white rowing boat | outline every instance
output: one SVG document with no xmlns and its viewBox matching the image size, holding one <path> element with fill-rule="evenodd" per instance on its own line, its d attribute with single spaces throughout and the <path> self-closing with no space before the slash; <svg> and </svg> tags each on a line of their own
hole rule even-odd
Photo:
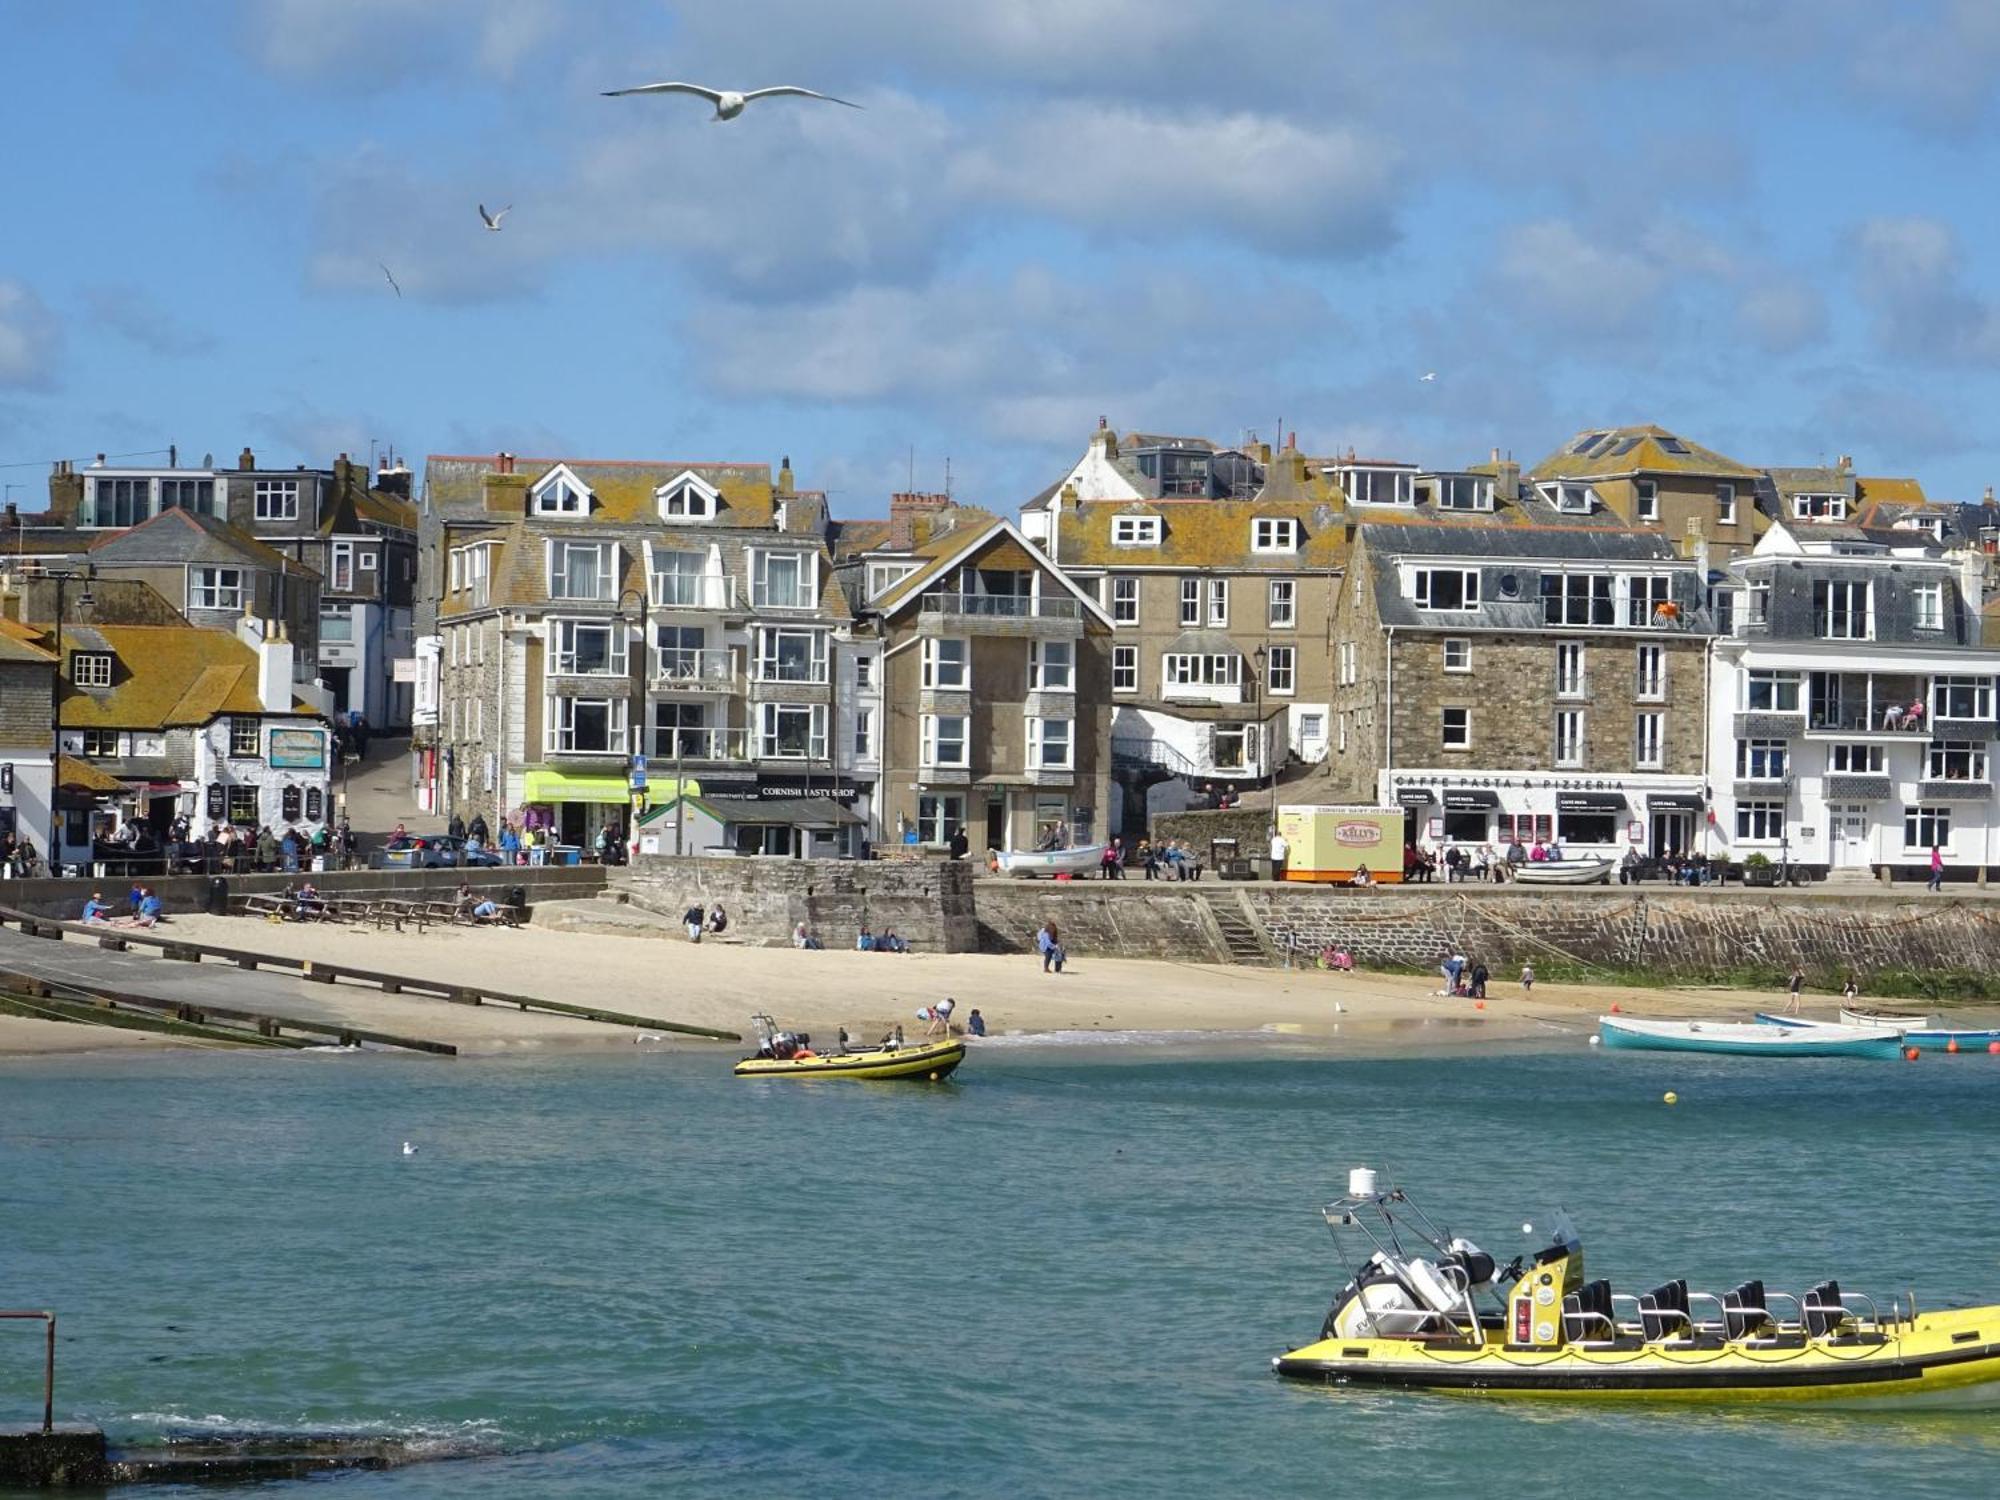
<svg viewBox="0 0 2000 1500">
<path fill-rule="evenodd" d="M 1063 874 L 1074 875 L 1090 873 L 1100 869 L 1106 845 L 1094 845 L 1057 850 L 1019 851 L 1000 851 L 995 856 L 1000 873 L 1008 876 L 1026 878 L 1050 878 Z"/>
<path fill-rule="evenodd" d="M 1610 858 L 1581 858 L 1572 859 L 1524 862 L 1510 867 L 1513 880 L 1527 884 L 1570 885 L 1604 884 L 1609 882 L 1615 866 Z"/>
</svg>

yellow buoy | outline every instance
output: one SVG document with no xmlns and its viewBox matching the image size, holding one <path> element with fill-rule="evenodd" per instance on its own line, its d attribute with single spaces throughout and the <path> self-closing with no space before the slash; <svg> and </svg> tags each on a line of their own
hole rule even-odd
<svg viewBox="0 0 2000 1500">
<path fill-rule="evenodd" d="M 1663 1097 L 1663 1102 L 1670 1106 L 1677 1104 L 1678 1100 L 1678 1096 L 1676 1092 L 1672 1091 L 1667 1091 Z"/>
</svg>

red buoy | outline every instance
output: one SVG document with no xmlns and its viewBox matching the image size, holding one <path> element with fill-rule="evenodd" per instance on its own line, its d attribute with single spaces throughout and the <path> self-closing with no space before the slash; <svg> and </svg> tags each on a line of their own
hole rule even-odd
<svg viewBox="0 0 2000 1500">
<path fill-rule="evenodd" d="M 1949 1053 L 1956 1053 L 1960 1050 L 1958 1042 L 1956 1038 L 1950 1038 L 1947 1042 L 1946 1051 Z"/>
<path fill-rule="evenodd" d="M 1614 1001 L 1610 1007 L 1611 1014 L 1618 1014 L 1622 1012 L 1622 1008 L 1620 1004 Z"/>
<path fill-rule="evenodd" d="M 1919 1057 L 1919 1049 L 1913 1046 L 1905 1049 L 1904 1055 L 1907 1061 L 1916 1061 Z"/>
<path fill-rule="evenodd" d="M 1988 1043 L 1987 1050 L 1990 1054 L 2000 1055 L 2000 1040 L 1995 1040 Z"/>
</svg>

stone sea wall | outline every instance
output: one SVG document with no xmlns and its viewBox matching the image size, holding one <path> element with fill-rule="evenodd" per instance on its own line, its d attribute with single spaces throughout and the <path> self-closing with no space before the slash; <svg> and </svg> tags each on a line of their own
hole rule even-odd
<svg viewBox="0 0 2000 1500">
<path fill-rule="evenodd" d="M 531 908 L 536 902 L 583 899 L 603 891 L 606 871 L 596 866 L 548 866 L 417 870 L 357 870 L 318 873 L 223 875 L 232 909 L 241 910 L 245 896 L 278 893 L 309 879 L 324 895 L 347 898 L 377 897 L 404 900 L 439 900 L 449 898 L 463 880 L 478 894 L 503 900 L 517 886 L 522 888 Z M 85 900 L 95 891 L 122 913 L 134 878 L 0 879 L 0 909 L 18 910 L 34 916 L 78 920 Z M 208 893 L 208 876 L 137 877 L 157 890 L 167 915 L 202 910 Z"/>
<path fill-rule="evenodd" d="M 877 933 L 890 926 L 921 952 L 966 952 L 978 947 L 971 864 L 943 860 L 849 861 L 641 855 L 628 867 L 612 871 L 612 888 L 643 909 L 677 918 L 694 902 L 723 904 L 737 933 L 749 941 L 788 942 L 798 921 L 806 921 L 829 948 L 851 946 L 862 924 Z"/>
</svg>

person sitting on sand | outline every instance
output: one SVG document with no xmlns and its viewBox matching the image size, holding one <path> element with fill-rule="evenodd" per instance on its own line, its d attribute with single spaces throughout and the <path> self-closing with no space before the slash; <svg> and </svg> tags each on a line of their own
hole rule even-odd
<svg viewBox="0 0 2000 1500">
<path fill-rule="evenodd" d="M 712 935 L 719 936 L 727 929 L 729 920 L 720 902 L 716 900 L 713 904 L 708 917 L 708 930 Z"/>
<path fill-rule="evenodd" d="M 865 922 L 859 929 L 854 949 L 859 952 L 871 952 L 875 950 L 877 941 Z"/>
<path fill-rule="evenodd" d="M 1362 864 L 1356 868 L 1350 882 L 1352 886 L 1363 888 L 1371 886 L 1375 882 L 1368 865 Z"/>
<path fill-rule="evenodd" d="M 163 903 L 152 886 L 140 886 L 139 897 L 134 913 L 121 924 L 137 928 L 154 928 L 163 917 Z"/>
<path fill-rule="evenodd" d="M 690 942 L 698 944 L 701 940 L 704 927 L 704 912 L 700 903 L 697 901 L 684 912 L 683 920 Z"/>
<path fill-rule="evenodd" d="M 471 910 L 471 916 L 474 923 L 485 924 L 514 925 L 511 914 L 490 899 L 485 899 L 478 902 Z"/>
<path fill-rule="evenodd" d="M 793 943 L 795 948 L 801 950 L 820 950 L 823 946 L 820 940 L 815 936 L 807 923 L 802 920 L 796 924 L 793 934 Z"/>
<path fill-rule="evenodd" d="M 969 1014 L 966 1030 L 969 1035 L 977 1037 L 984 1037 L 987 1033 L 984 1019 L 979 1009 L 975 1007 Z"/>
<path fill-rule="evenodd" d="M 94 891 L 82 906 L 81 921 L 86 924 L 109 924 L 111 909 L 103 900 L 100 892 Z"/>
<path fill-rule="evenodd" d="M 309 881 L 305 881 L 299 887 L 294 900 L 295 912 L 300 919 L 315 918 L 324 914 L 324 902 L 316 887 Z"/>
<path fill-rule="evenodd" d="M 893 928 L 885 927 L 881 934 L 875 938 L 875 952 L 902 953 L 907 952 L 907 942 L 893 932 Z"/>
</svg>

